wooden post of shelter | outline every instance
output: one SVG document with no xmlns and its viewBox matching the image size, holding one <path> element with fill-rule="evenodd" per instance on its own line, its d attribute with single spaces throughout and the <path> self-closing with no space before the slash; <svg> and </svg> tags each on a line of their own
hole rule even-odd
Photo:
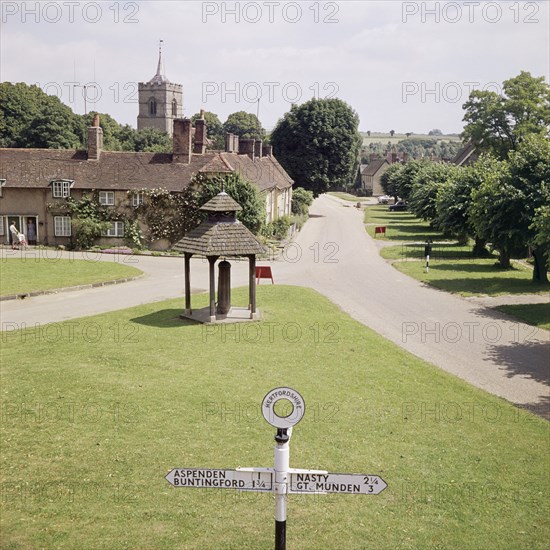
<svg viewBox="0 0 550 550">
<path fill-rule="evenodd" d="M 190 259 L 192 254 L 188 253 L 184 253 L 184 267 L 185 289 L 185 314 L 192 314 L 191 307 L 191 302 L 190 279 Z"/>
</svg>

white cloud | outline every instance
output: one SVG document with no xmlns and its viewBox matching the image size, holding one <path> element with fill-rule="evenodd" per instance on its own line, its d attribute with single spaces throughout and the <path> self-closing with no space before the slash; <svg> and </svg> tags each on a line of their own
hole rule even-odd
<svg viewBox="0 0 550 550">
<path fill-rule="evenodd" d="M 57 81 L 63 91 L 62 99 L 78 112 L 84 112 L 82 97 L 70 104 L 66 83 L 75 79 L 82 84 L 95 80 L 101 88 L 101 98 L 94 108 L 112 114 L 118 121 L 136 125 L 137 108 L 133 94 L 136 82 L 150 79 L 155 72 L 158 40 L 163 38 L 166 73 L 171 80 L 183 84 L 186 115 L 196 112 L 202 106 L 219 114 L 222 120 L 237 109 L 256 113 L 257 103 L 245 98 L 254 99 L 257 86 L 263 93 L 259 112 L 265 127 L 271 127 L 288 109 L 297 89 L 288 83 L 297 82 L 301 102 L 311 97 L 316 89 L 321 96 L 338 88 L 338 96 L 350 103 L 360 115 L 363 129 L 421 132 L 437 126 L 449 132 L 462 130 L 462 104 L 467 98 L 467 82 L 500 82 L 525 70 L 548 77 L 549 58 L 549 2 L 501 2 L 500 21 L 489 23 L 496 13 L 495 2 L 480 1 L 471 23 L 463 2 L 415 2 L 381 1 L 300 3 L 301 13 L 295 24 L 288 21 L 298 13 L 291 2 L 281 1 L 274 9 L 271 23 L 266 2 L 115 2 L 100 2 L 101 15 L 94 24 L 94 2 L 81 2 L 74 12 L 72 23 L 64 2 L 48 2 L 62 8 L 60 21 L 54 22 L 57 8 L 35 15 L 24 13 L 25 6 L 32 9 L 36 2 L 2 2 L 1 80 L 48 83 Z M 402 98 L 402 88 L 408 82 L 418 86 L 418 93 Z M 223 22 L 223 6 L 230 9 L 239 4 L 241 22 L 228 12 Z M 218 92 L 203 98 L 206 83 L 218 86 Z M 445 22 L 456 14 L 456 4 L 462 8 L 462 17 L 458 23 Z M 440 23 L 435 23 L 434 16 L 423 12 L 427 8 L 439 9 Z M 458 83 L 462 97 L 455 102 L 451 83 Z M 240 97 L 222 94 L 223 87 L 240 90 Z M 273 102 L 269 102 L 267 82 L 278 82 L 272 86 Z M 440 95 L 421 94 L 439 86 Z M 262 16 L 257 23 L 246 22 L 258 14 Z M 325 17 L 338 23 L 322 23 Z"/>
</svg>

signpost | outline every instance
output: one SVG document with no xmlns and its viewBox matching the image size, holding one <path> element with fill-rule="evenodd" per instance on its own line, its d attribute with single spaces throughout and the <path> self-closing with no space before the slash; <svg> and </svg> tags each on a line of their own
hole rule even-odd
<svg viewBox="0 0 550 550">
<path fill-rule="evenodd" d="M 241 491 L 270 492 L 274 493 L 276 502 L 275 523 L 275 550 L 286 550 L 286 538 L 287 494 L 326 494 L 330 493 L 376 495 L 382 492 L 388 485 L 378 475 L 362 474 L 331 473 L 321 470 L 293 469 L 289 467 L 289 443 L 293 428 L 305 415 L 305 403 L 299 392 L 287 387 L 280 387 L 272 390 L 264 398 L 262 404 L 262 413 L 267 422 L 276 428 L 274 456 L 274 468 L 241 468 L 233 469 L 179 468 L 171 470 L 165 477 L 169 483 L 176 487 L 193 488 L 223 488 Z M 281 416 L 275 410 L 275 405 L 280 401 L 286 401 L 293 408 L 287 416 Z"/>
</svg>

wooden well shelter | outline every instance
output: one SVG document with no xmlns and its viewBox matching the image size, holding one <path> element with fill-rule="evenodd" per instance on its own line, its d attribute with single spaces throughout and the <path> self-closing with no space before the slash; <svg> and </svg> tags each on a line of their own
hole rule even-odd
<svg viewBox="0 0 550 550">
<path fill-rule="evenodd" d="M 241 206 L 223 190 L 199 209 L 208 214 L 208 218 L 177 242 L 173 249 L 184 254 L 185 298 L 185 309 L 182 317 L 205 323 L 232 322 L 259 319 L 259 313 L 256 306 L 256 256 L 268 252 L 258 239 L 236 217 L 236 213 L 242 210 Z M 191 304 L 191 291 L 190 260 L 193 255 L 205 256 L 209 264 L 209 307 L 193 311 Z M 249 261 L 249 301 L 248 308 L 236 308 L 231 306 L 231 265 L 225 258 L 247 257 Z M 218 301 L 216 301 L 215 266 L 220 257 L 219 270 Z"/>
</svg>

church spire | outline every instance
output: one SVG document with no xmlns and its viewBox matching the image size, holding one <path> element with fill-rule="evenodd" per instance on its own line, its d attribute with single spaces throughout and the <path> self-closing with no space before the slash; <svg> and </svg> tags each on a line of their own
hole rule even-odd
<svg viewBox="0 0 550 550">
<path fill-rule="evenodd" d="M 163 42 L 162 38 L 159 42 L 159 53 L 157 69 L 155 76 L 148 82 L 152 83 L 156 83 L 160 84 L 164 83 L 168 83 L 170 82 L 166 77 L 164 73 L 164 65 L 162 57 L 162 46 Z"/>
</svg>

